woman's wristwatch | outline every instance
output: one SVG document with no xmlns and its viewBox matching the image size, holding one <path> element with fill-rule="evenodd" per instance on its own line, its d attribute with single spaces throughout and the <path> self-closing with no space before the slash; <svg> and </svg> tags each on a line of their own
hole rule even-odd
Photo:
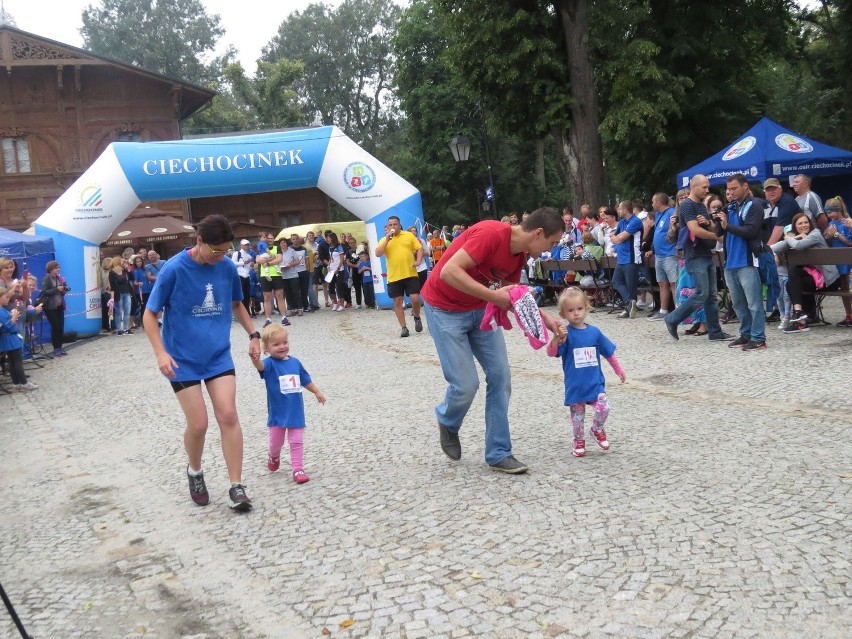
<svg viewBox="0 0 852 639">
<path fill-rule="evenodd" d="M 260 332 L 256 331 L 249 335 L 249 339 L 251 340 L 255 339 L 259 339 L 262 337 L 261 336 Z"/>
</svg>

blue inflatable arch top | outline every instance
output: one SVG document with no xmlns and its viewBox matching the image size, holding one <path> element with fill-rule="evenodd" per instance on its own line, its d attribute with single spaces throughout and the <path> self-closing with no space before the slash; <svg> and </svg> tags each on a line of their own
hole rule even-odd
<svg viewBox="0 0 852 639">
<path fill-rule="evenodd" d="M 100 326 L 99 245 L 143 201 L 244 194 L 317 187 L 366 223 L 369 246 L 375 247 L 389 215 L 397 215 L 405 229 L 423 218 L 420 191 L 353 142 L 339 128 L 332 126 L 292 131 L 233 137 L 146 143 L 112 143 L 92 165 L 35 223 L 37 234 L 54 238 L 55 252 L 73 292 L 67 299 L 66 330 L 87 334 L 98 333 Z M 385 288 L 383 259 L 372 257 L 377 302 L 382 306 L 392 305 Z"/>
</svg>

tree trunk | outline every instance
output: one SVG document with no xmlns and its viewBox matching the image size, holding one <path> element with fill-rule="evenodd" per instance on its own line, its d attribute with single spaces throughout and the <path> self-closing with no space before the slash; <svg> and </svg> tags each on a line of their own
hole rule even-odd
<svg viewBox="0 0 852 639">
<path fill-rule="evenodd" d="M 543 139 L 537 139 L 535 147 L 535 180 L 538 192 L 538 196 L 537 201 L 540 203 L 544 201 L 546 192 L 545 157 L 545 145 Z"/>
<path fill-rule="evenodd" d="M 599 129 L 599 114 L 589 40 L 588 8 L 586 0 L 558 0 L 557 4 L 565 38 L 570 86 L 573 100 L 571 110 L 571 127 L 566 130 L 560 127 L 554 131 L 563 174 L 572 194 L 574 210 L 579 210 L 580 205 L 586 203 L 594 208 L 605 202 L 605 188 L 602 145 Z"/>
</svg>

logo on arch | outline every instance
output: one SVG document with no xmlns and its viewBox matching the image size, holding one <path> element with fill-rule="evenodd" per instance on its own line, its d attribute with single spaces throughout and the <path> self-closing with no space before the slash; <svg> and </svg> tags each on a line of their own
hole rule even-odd
<svg viewBox="0 0 852 639">
<path fill-rule="evenodd" d="M 776 145 L 783 150 L 795 153 L 808 153 L 813 151 L 812 145 L 800 138 L 794 135 L 787 133 L 777 135 L 775 141 Z"/>
<path fill-rule="evenodd" d="M 101 187 L 98 185 L 90 185 L 83 188 L 80 194 L 80 202 L 82 208 L 95 208 L 100 207 L 103 201 L 103 196 Z"/>
<path fill-rule="evenodd" d="M 375 185 L 376 179 L 375 171 L 368 165 L 362 162 L 353 162 L 347 166 L 344 170 L 343 178 L 346 185 L 349 189 L 358 193 L 363 193 L 368 191 Z"/>
<path fill-rule="evenodd" d="M 747 137 L 742 139 L 729 148 L 723 156 L 722 161 L 729 161 L 741 157 L 753 148 L 756 144 L 756 138 L 752 136 Z"/>
</svg>

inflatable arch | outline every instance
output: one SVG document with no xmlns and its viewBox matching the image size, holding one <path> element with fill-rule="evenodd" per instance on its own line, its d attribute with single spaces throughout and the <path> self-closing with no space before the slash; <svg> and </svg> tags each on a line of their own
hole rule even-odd
<svg viewBox="0 0 852 639">
<path fill-rule="evenodd" d="M 368 244 L 375 247 L 389 215 L 397 215 L 405 229 L 423 218 L 420 191 L 349 139 L 338 127 L 331 126 L 291 131 L 231 137 L 144 143 L 113 143 L 61 197 L 35 221 L 36 234 L 54 238 L 57 259 L 72 290 L 67 300 L 66 330 L 90 335 L 100 330 L 99 245 L 143 201 L 222 196 L 317 187 L 366 223 Z M 383 277 L 384 259 L 371 257 L 378 305 L 390 306 Z"/>
</svg>

